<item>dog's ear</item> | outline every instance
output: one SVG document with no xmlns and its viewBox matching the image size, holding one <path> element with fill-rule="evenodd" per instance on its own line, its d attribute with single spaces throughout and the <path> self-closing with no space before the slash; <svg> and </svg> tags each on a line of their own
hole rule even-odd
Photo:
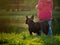
<svg viewBox="0 0 60 45">
<path fill-rule="evenodd" d="M 28 16 L 26 16 L 26 19 L 28 19 Z"/>
<path fill-rule="evenodd" d="M 32 15 L 31 17 L 32 21 L 34 19 L 34 15 Z"/>
</svg>

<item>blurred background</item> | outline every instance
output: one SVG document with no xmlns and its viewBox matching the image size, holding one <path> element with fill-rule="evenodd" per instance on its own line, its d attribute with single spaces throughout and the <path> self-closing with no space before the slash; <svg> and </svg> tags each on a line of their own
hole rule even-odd
<svg viewBox="0 0 60 45">
<path fill-rule="evenodd" d="M 33 20 L 37 21 L 37 10 L 35 8 L 36 3 L 37 5 L 37 0 L 0 0 L 0 32 L 3 33 L 1 32 L 11 33 L 12 32 L 19 33 L 23 31 L 26 31 L 27 29 L 27 25 L 25 23 L 25 16 L 27 15 L 31 16 L 32 15 L 36 16 L 34 17 L 35 19 Z M 53 17 L 54 19 L 58 18 L 58 21 L 56 22 L 53 21 L 53 25 L 52 26 L 54 34 L 59 34 L 60 28 L 60 0 L 53 0 L 53 3 L 55 8 L 53 10 Z"/>
<path fill-rule="evenodd" d="M 36 5 L 38 0 L 0 0 L 0 45 L 58 45 L 56 44 L 60 45 L 60 0 L 53 0 L 53 5 L 54 3 L 53 7 L 54 7 L 53 11 L 53 15 L 52 26 L 53 36 L 52 37 L 48 36 L 46 36 L 43 34 L 40 36 L 36 36 L 38 35 L 34 36 L 35 35 L 30 36 L 28 30 L 28 26 L 29 25 L 25 24 L 26 16 L 27 16 L 31 17 L 29 16 L 34 15 L 34 21 L 37 21 L 37 10 L 35 9 L 35 5 Z"/>
</svg>

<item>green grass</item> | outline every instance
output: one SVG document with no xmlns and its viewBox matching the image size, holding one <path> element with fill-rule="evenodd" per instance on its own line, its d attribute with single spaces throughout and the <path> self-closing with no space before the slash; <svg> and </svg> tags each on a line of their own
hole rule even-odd
<svg viewBox="0 0 60 45">
<path fill-rule="evenodd" d="M 0 42 L 3 42 L 1 43 L 6 42 L 8 43 L 3 44 L 3 45 L 7 44 L 5 45 L 60 45 L 60 36 L 51 36 L 53 37 L 49 36 L 45 36 L 45 35 L 40 36 L 34 35 L 30 36 L 28 32 L 22 32 L 21 34 L 17 34 L 13 33 L 9 34 L 11 33 L 0 33 Z"/>
</svg>

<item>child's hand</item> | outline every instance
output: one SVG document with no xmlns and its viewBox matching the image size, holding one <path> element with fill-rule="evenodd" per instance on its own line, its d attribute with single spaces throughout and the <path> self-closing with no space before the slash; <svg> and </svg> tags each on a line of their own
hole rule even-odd
<svg viewBox="0 0 60 45">
<path fill-rule="evenodd" d="M 35 8 L 38 9 L 38 5 L 37 4 Z"/>
</svg>

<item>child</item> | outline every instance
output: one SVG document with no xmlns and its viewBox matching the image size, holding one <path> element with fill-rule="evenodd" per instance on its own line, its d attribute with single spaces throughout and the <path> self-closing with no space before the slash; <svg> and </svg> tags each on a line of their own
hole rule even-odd
<svg viewBox="0 0 60 45">
<path fill-rule="evenodd" d="M 52 13 L 53 5 L 53 1 L 51 0 L 38 0 L 38 5 L 37 3 L 36 8 L 38 11 L 38 15 L 37 13 L 39 22 L 42 22 L 47 20 L 49 25 L 48 35 L 52 35 L 51 22 L 52 24 Z"/>
</svg>

